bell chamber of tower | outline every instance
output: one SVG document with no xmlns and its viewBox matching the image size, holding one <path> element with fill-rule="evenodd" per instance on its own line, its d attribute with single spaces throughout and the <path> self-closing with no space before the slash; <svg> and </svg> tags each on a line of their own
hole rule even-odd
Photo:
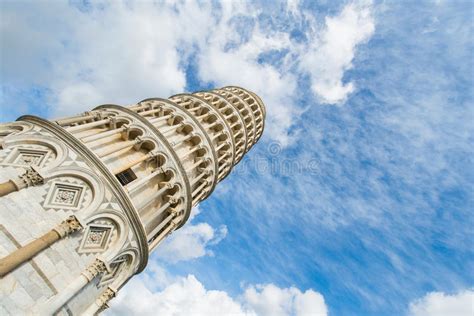
<svg viewBox="0 0 474 316">
<path fill-rule="evenodd" d="M 83 114 L 51 121 L 28 115 L 20 117 L 17 121 L 0 125 L 0 315 L 40 314 L 45 315 L 95 315 L 108 307 L 107 303 L 128 280 L 146 267 L 149 254 L 171 233 L 186 223 L 192 207 L 208 197 L 218 183 L 225 178 L 263 134 L 266 111 L 262 101 L 256 94 L 239 87 L 229 86 L 220 89 L 171 96 L 167 99 L 151 98 L 127 107 L 109 104 L 101 105 Z"/>
</svg>

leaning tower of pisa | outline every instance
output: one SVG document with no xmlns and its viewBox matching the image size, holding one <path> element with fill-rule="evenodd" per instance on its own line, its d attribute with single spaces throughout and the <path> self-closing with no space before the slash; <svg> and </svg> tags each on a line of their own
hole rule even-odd
<svg viewBox="0 0 474 316">
<path fill-rule="evenodd" d="M 21 117 L 15 122 L 0 125 L 0 315 L 44 314 L 49 315 L 94 315 L 106 308 L 107 303 L 128 280 L 146 267 L 149 255 L 168 235 L 186 223 L 192 207 L 209 196 L 219 181 L 224 179 L 261 136 L 264 128 L 265 107 L 258 95 L 239 87 L 225 87 L 209 91 L 175 95 L 167 99 L 150 98 L 128 107 L 105 104 L 83 114 L 51 121 L 28 115 Z"/>
</svg>

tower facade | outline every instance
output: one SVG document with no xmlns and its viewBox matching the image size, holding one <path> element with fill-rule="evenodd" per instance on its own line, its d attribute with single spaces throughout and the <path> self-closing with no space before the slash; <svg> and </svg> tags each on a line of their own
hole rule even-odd
<svg viewBox="0 0 474 316">
<path fill-rule="evenodd" d="M 239 87 L 226 87 L 209 91 L 175 95 L 167 99 L 151 98 L 128 107 L 106 104 L 80 115 L 50 121 L 33 116 L 22 116 L 15 122 L 0 125 L 0 315 L 45 314 L 72 315 L 94 315 L 107 307 L 107 303 L 130 278 L 144 269 L 150 253 L 171 233 L 185 224 L 193 206 L 205 199 L 260 138 L 264 129 L 265 107 L 258 95 Z"/>
</svg>

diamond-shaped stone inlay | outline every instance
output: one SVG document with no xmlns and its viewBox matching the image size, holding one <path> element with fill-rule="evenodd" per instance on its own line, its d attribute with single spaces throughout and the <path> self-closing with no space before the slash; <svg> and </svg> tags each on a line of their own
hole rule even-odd
<svg viewBox="0 0 474 316">
<path fill-rule="evenodd" d="M 61 182 L 57 181 L 52 184 L 50 189 L 47 195 L 44 205 L 45 208 L 51 208 L 78 209 L 84 192 L 84 187 L 80 185 L 73 184 L 66 182 Z"/>
<path fill-rule="evenodd" d="M 80 253 L 99 252 L 104 251 L 107 247 L 111 239 L 113 233 L 114 227 L 113 225 L 107 225 L 92 223 L 87 228 L 80 246 L 78 250 Z"/>
</svg>

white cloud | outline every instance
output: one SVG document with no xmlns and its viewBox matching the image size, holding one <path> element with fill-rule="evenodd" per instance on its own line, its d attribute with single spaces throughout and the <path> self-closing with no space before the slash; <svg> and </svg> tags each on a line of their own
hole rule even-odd
<svg viewBox="0 0 474 316">
<path fill-rule="evenodd" d="M 209 245 L 215 244 L 221 241 L 227 234 L 227 230 L 226 226 L 221 226 L 217 231 L 207 223 L 199 223 L 194 225 L 189 223 L 188 224 L 176 232 L 164 241 L 157 250 L 158 258 L 171 262 L 183 261 L 193 259 L 207 255 L 212 255 L 212 251 L 205 248 Z"/>
<path fill-rule="evenodd" d="M 245 301 L 248 306 L 259 315 L 327 315 L 327 308 L 322 295 L 310 289 L 303 293 L 298 289 L 293 287 L 282 289 L 272 284 L 253 286 L 246 289 L 244 296 Z"/>
<path fill-rule="evenodd" d="M 326 18 L 326 29 L 320 34 L 320 38 L 315 40 L 306 54 L 303 55 L 300 64 L 300 69 L 309 73 L 311 77 L 313 92 L 320 97 L 323 102 L 332 104 L 342 102 L 347 98 L 348 94 L 354 91 L 354 84 L 351 82 L 344 84 L 342 81 L 345 71 L 352 68 L 352 63 L 357 45 L 366 42 L 372 35 L 375 28 L 370 3 L 354 3 L 346 6 L 338 16 Z"/>
<path fill-rule="evenodd" d="M 287 10 L 291 13 L 296 15 L 297 13 L 298 15 L 299 5 L 299 0 L 287 0 Z"/>
<path fill-rule="evenodd" d="M 135 277 L 121 289 L 116 299 L 111 302 L 111 309 L 107 311 L 107 315 L 220 315 L 294 315 L 298 316 L 315 315 L 327 315 L 327 309 L 323 296 L 311 289 L 303 292 L 294 287 L 286 288 L 280 288 L 272 284 L 248 286 L 240 296 L 234 298 L 224 291 L 206 289 L 202 283 L 192 274 L 185 277 L 173 275 L 161 264 L 161 260 L 168 263 L 190 260 L 203 256 L 212 254 L 208 247 L 221 241 L 228 234 L 225 226 L 216 231 L 206 223 L 193 224 L 193 220 L 200 212 L 199 207 L 195 207 L 186 226 L 174 233 L 171 237 L 164 241 L 156 251 L 156 260 L 150 260 L 146 271 L 140 275 Z"/>
<path fill-rule="evenodd" d="M 240 85 L 256 92 L 263 100 L 267 107 L 266 133 L 272 138 L 278 140 L 284 145 L 289 143 L 288 131 L 294 120 L 296 113 L 296 105 L 293 100 L 296 87 L 296 76 L 288 71 L 287 67 L 279 68 L 272 65 L 258 63 L 259 54 L 273 50 L 292 49 L 288 33 L 281 32 L 265 33 L 260 29 L 256 21 L 259 11 L 252 8 L 250 4 L 246 6 L 238 2 L 224 2 L 223 15 L 216 28 L 220 31 L 213 34 L 200 55 L 199 62 L 199 74 L 204 81 L 214 82 L 217 86 L 234 85 Z M 240 39 L 242 30 L 233 26 L 230 22 L 233 17 L 244 15 L 257 25 L 250 30 L 251 35 L 248 41 L 237 47 L 226 49 L 230 39 Z"/>
<path fill-rule="evenodd" d="M 470 316 L 474 315 L 474 291 L 470 290 L 467 290 L 451 295 L 440 292 L 431 292 L 422 298 L 415 301 L 410 304 L 409 309 L 410 315 L 417 316 Z"/>
<path fill-rule="evenodd" d="M 156 251 L 158 259 L 174 263 L 174 262 L 183 261 L 194 259 L 207 255 L 213 255 L 212 251 L 207 247 L 216 244 L 226 237 L 227 233 L 227 228 L 224 224 L 216 230 L 207 223 L 199 223 L 195 224 L 191 221 L 201 212 L 197 206 L 192 209 L 191 215 L 185 226 L 175 232 L 163 241 Z"/>
<path fill-rule="evenodd" d="M 257 285 L 249 285 L 240 296 L 233 298 L 225 291 L 207 290 L 201 282 L 193 275 L 182 277 L 173 275 L 158 262 L 173 263 L 179 261 L 185 261 L 212 254 L 208 247 L 221 241 L 228 234 L 225 225 L 217 231 L 206 223 L 193 224 L 193 221 L 200 212 L 199 206 L 192 209 L 189 223 L 164 241 L 156 251 L 156 260 L 151 260 L 145 272 L 131 280 L 120 292 L 116 300 L 112 302 L 112 307 L 108 314 L 113 315 L 217 315 L 311 315 L 327 315 L 327 309 L 323 296 L 311 289 L 304 292 L 294 287 L 286 288 L 279 288 L 273 284 Z"/>
<path fill-rule="evenodd" d="M 15 79 L 47 87 L 51 92 L 52 116 L 70 115 L 104 103 L 129 104 L 148 97 L 158 96 L 163 97 L 183 91 L 186 83 L 184 70 L 182 69 L 180 51 L 187 51 L 192 44 L 201 40 L 212 22 L 211 11 L 208 5 L 199 5 L 195 3 L 183 3 L 173 4 L 145 2 L 132 3 L 116 1 L 92 4 L 103 9 L 94 9 L 89 12 L 82 12 L 75 7 L 64 3 L 29 3 L 32 7 L 18 15 L 18 7 L 6 4 L 2 11 L 1 39 L 2 47 L 10 47 L 9 52 L 19 52 L 19 54 L 9 53 L 2 55 L 2 73 L 7 75 L 9 79 Z M 14 29 L 15 36 L 9 36 Z"/>
<path fill-rule="evenodd" d="M 108 315 L 205 315 L 260 315 L 265 316 L 294 315 L 298 316 L 315 315 L 327 315 L 327 308 L 323 298 L 319 293 L 309 290 L 303 293 L 295 288 L 282 289 L 272 284 L 266 285 L 252 286 L 246 289 L 244 294 L 237 298 L 232 298 L 226 291 L 208 290 L 192 275 L 178 279 L 161 290 L 155 291 L 150 290 L 140 279 L 134 279 L 121 291 L 116 299 L 111 302 L 111 309 L 107 311 Z"/>
<path fill-rule="evenodd" d="M 245 314 L 240 305 L 233 300 L 226 292 L 205 290 L 204 286 L 193 276 L 191 276 L 181 278 L 161 291 L 153 292 L 148 289 L 144 284 L 138 280 L 133 280 L 121 291 L 116 299 L 110 303 L 112 307 L 107 314 L 112 315 L 199 315 L 241 315 Z"/>
</svg>

